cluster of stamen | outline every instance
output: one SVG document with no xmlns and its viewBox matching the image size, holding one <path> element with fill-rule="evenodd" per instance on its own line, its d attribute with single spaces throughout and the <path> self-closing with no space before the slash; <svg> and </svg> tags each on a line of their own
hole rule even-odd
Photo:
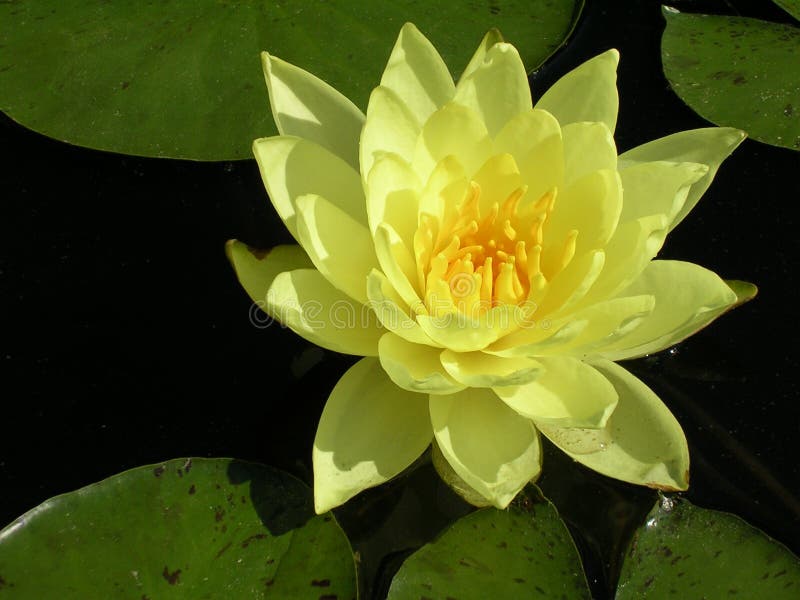
<svg viewBox="0 0 800 600">
<path fill-rule="evenodd" d="M 524 186 L 512 192 L 502 204 L 496 202 L 481 214 L 481 188 L 472 181 L 464 198 L 454 210 L 446 211 L 442 221 L 423 212 L 414 241 L 418 281 L 428 311 L 436 316 L 458 311 L 475 317 L 498 305 L 519 305 L 545 286 L 554 271 L 560 271 L 574 256 L 577 231 L 570 232 L 552 268 L 543 268 L 542 258 L 545 224 L 554 207 L 557 190 L 551 190 L 534 202 L 523 202 L 528 187 Z"/>
</svg>

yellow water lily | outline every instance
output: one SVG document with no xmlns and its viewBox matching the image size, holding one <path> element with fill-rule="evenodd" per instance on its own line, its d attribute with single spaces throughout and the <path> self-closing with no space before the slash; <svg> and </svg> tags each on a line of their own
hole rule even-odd
<svg viewBox="0 0 800 600">
<path fill-rule="evenodd" d="M 232 240 L 227 251 L 243 287 L 260 307 L 304 338 L 327 349 L 364 357 L 345 373 L 333 389 L 321 417 L 313 449 L 315 510 L 324 512 L 402 472 L 433 443 L 435 462 L 448 481 L 475 501 L 503 507 L 541 470 L 541 434 L 581 464 L 613 478 L 662 489 L 682 490 L 688 487 L 689 456 L 684 433 L 668 409 L 646 385 L 613 361 L 646 355 L 674 345 L 755 292 L 752 285 L 725 281 L 707 269 L 688 262 L 654 259 L 669 232 L 686 216 L 710 184 L 720 164 L 744 138 L 743 132 L 726 127 L 678 132 L 618 155 L 613 136 L 619 107 L 616 84 L 617 51 L 611 49 L 578 67 L 533 101 L 525 69 L 516 49 L 493 30 L 486 35 L 456 84 L 434 46 L 411 24 L 403 26 L 365 115 L 343 95 L 308 72 L 265 53 L 263 62 L 273 115 L 280 135 L 254 141 L 254 152 L 272 204 L 298 243 L 260 252 Z"/>
</svg>

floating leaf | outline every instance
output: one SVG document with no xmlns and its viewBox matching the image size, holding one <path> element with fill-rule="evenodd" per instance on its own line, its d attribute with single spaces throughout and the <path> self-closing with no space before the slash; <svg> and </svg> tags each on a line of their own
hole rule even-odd
<svg viewBox="0 0 800 600">
<path fill-rule="evenodd" d="M 133 469 L 77 491 L 50 499 L 0 531 L 0 596 L 3 600 L 112 598 L 121 600 L 211 598 L 319 598 L 328 595 L 344 600 L 356 597 L 355 571 L 349 544 L 331 515 L 315 516 L 309 488 L 289 475 L 267 467 L 225 459 L 177 459 L 158 465 Z"/>
<path fill-rule="evenodd" d="M 616 600 L 648 598 L 767 598 L 771 600 L 796 599 L 800 588 L 800 561 L 782 545 L 734 515 L 696 507 L 685 500 L 664 499 L 655 506 L 634 536 L 623 564 Z"/>
<path fill-rule="evenodd" d="M 231 0 L 194 0 L 190 2 L 141 2 L 133 0 L 19 0 L 0 3 L 0 108 L 16 121 L 43 134 L 78 145 L 136 155 L 207 160 L 249 159 L 252 139 L 276 133 L 269 110 L 259 55 L 264 49 L 323 78 L 364 109 L 371 89 L 376 86 L 395 39 L 404 21 L 414 21 L 442 53 L 453 72 L 458 74 L 488 28 L 496 26 L 518 47 L 528 68 L 536 68 L 564 42 L 582 5 L 582 0 L 494 0 L 467 8 L 457 1 L 432 7 L 424 2 L 401 1 L 333 0 L 328 2 Z"/>
<path fill-rule="evenodd" d="M 672 9 L 664 9 L 667 25 L 662 41 L 662 59 L 666 76 L 676 93 L 694 110 L 707 119 L 719 125 L 733 126 L 746 130 L 753 139 L 800 151 L 800 78 L 798 74 L 798 56 L 800 52 L 800 28 L 750 18 L 684 14 Z"/>
<path fill-rule="evenodd" d="M 492 508 L 481 509 L 457 521 L 435 541 L 423 547 L 406 560 L 393 580 L 388 596 L 389 600 L 453 597 L 462 600 L 496 598 L 589 598 L 589 592 L 577 551 L 566 527 L 551 503 L 539 500 L 538 490 L 531 485 L 517 497 L 508 510 L 503 511 Z"/>
</svg>

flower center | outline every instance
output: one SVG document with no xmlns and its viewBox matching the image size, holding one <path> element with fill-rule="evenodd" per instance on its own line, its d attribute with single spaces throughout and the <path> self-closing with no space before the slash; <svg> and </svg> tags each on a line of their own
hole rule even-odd
<svg viewBox="0 0 800 600">
<path fill-rule="evenodd" d="M 545 224 L 554 207 L 556 196 L 555 187 L 534 202 L 522 202 L 528 186 L 517 188 L 501 203 L 481 208 L 481 187 L 472 181 L 463 199 L 454 210 L 446 211 L 441 221 L 423 212 L 414 242 L 419 282 L 428 312 L 435 317 L 458 311 L 475 319 L 497 305 L 521 305 L 534 293 L 542 289 L 553 274 L 568 264 L 574 255 L 577 231 L 571 231 L 554 265 L 554 272 L 544 274 L 541 262 Z"/>
</svg>

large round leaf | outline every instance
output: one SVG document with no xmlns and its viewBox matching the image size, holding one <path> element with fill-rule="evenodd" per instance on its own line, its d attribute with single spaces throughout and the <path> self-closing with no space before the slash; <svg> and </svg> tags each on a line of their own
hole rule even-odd
<svg viewBox="0 0 800 600">
<path fill-rule="evenodd" d="M 800 561 L 783 546 L 734 515 L 696 507 L 685 500 L 662 499 L 652 510 L 633 538 L 623 565 L 616 600 L 650 598 L 762 598 L 771 600 L 796 599 L 800 588 Z"/>
<path fill-rule="evenodd" d="M 494 598 L 561 598 L 578 599 L 590 596 L 578 553 L 567 529 L 551 503 L 540 500 L 540 495 L 534 486 L 528 486 L 513 502 L 508 510 L 481 509 L 459 520 L 435 541 L 423 547 L 406 560 L 393 580 L 388 596 L 389 600 L 417 600 L 421 598 L 456 598 L 463 600 Z"/>
<path fill-rule="evenodd" d="M 262 49 L 308 70 L 333 85 L 363 109 L 371 89 L 376 86 L 402 23 L 412 21 L 431 38 L 455 74 L 463 69 L 487 28 L 498 26 L 509 41 L 517 43 L 527 67 L 533 69 L 561 45 L 573 24 L 582 0 L 499 0 L 478 4 L 447 2 L 432 6 L 414 1 L 331 0 L 326 2 L 251 0 L 196 0 L 181 2 L 142 2 L 135 0 L 19 0 L 0 4 L 0 108 L 21 124 L 47 135 L 78 145 L 136 155 L 213 160 L 249 158 L 252 139 L 276 133 L 268 106 L 259 53 Z"/>
<path fill-rule="evenodd" d="M 705 118 L 719 125 L 738 127 L 745 130 L 753 139 L 800 151 L 800 78 L 798 74 L 798 56 L 800 52 L 800 28 L 750 18 L 684 14 L 672 9 L 664 9 L 667 24 L 662 41 L 662 57 L 665 74 L 676 93 L 694 110 Z"/>
<path fill-rule="evenodd" d="M 329 595 L 343 600 L 356 597 L 354 564 L 349 544 L 331 515 L 314 516 L 311 493 L 303 483 L 280 471 L 258 465 L 223 459 L 178 459 L 161 464 L 133 469 L 72 493 L 52 498 L 0 531 L 0 596 L 3 600 L 56 599 L 62 600 L 111 599 L 120 600 L 225 598 L 317 598 Z"/>
</svg>

